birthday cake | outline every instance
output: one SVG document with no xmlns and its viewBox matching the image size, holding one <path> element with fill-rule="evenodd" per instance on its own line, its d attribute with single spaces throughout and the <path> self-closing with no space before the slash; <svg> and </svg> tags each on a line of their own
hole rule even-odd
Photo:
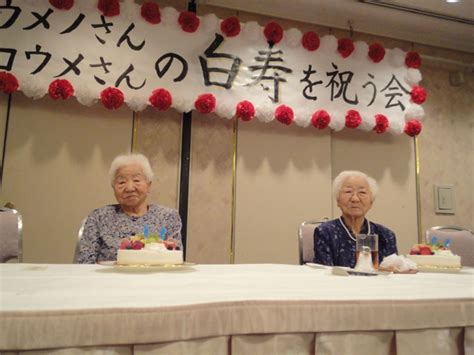
<svg viewBox="0 0 474 355">
<path fill-rule="evenodd" d="M 417 244 L 412 247 L 410 251 L 410 255 L 406 257 L 416 263 L 418 270 L 423 271 L 459 271 L 461 268 L 461 257 L 453 254 L 451 250 L 448 249 L 448 246 L 437 243 Z"/>
<path fill-rule="evenodd" d="M 172 265 L 183 264 L 183 250 L 177 250 L 176 241 L 171 238 L 163 240 L 159 238 L 151 237 L 145 239 L 142 235 L 124 239 L 121 243 L 117 255 L 117 264 L 122 265 Z"/>
</svg>

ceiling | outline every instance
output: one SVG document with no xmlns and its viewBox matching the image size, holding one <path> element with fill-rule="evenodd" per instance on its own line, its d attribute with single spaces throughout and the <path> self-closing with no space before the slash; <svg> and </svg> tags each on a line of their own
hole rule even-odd
<svg viewBox="0 0 474 355">
<path fill-rule="evenodd" d="M 474 53 L 474 0 L 460 0 L 456 3 L 448 3 L 444 0 L 199 0 L 200 3 L 263 14 L 274 17 L 284 18 L 336 28 L 349 29 L 349 21 L 354 31 L 383 36 L 439 47 Z"/>
</svg>

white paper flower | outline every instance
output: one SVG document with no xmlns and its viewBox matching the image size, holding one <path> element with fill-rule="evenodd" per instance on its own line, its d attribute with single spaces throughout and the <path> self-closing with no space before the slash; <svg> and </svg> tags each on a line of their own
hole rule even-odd
<svg viewBox="0 0 474 355">
<path fill-rule="evenodd" d="M 391 65 L 397 68 L 401 67 L 404 65 L 405 59 L 405 52 L 398 48 L 395 48 L 387 51 L 389 52 L 385 54 L 388 55 L 388 60 Z"/>
<path fill-rule="evenodd" d="M 128 106 L 132 111 L 139 112 L 143 110 L 147 107 L 148 103 L 146 98 L 145 96 L 133 95 L 127 95 L 125 101 Z"/>
<path fill-rule="evenodd" d="M 235 106 L 232 105 L 228 103 L 223 103 L 221 102 L 217 105 L 215 113 L 219 116 L 227 119 L 231 119 L 234 117 L 235 113 Z"/>
<path fill-rule="evenodd" d="M 30 75 L 24 75 L 21 74 L 16 76 L 19 84 L 19 89 L 23 92 L 25 96 L 35 99 L 39 99 L 43 97 L 47 94 L 48 90 L 48 85 L 40 80 L 39 78 L 35 78 L 33 81 Z"/>
<path fill-rule="evenodd" d="M 202 31 L 203 33 L 208 34 L 213 34 L 217 31 L 220 21 L 218 17 L 214 14 L 208 14 L 201 18 L 200 26 L 199 27 Z"/>
<path fill-rule="evenodd" d="M 336 131 L 341 131 L 345 126 L 345 115 L 338 111 L 334 111 L 336 112 L 329 112 L 329 114 L 331 118 L 329 125 L 330 128 Z"/>
<path fill-rule="evenodd" d="M 178 23 L 178 19 L 179 15 L 178 11 L 174 8 L 170 7 L 167 7 L 163 9 L 160 9 L 161 17 L 161 22 L 164 26 L 168 26 L 170 27 L 175 26 L 179 26 Z"/>
<path fill-rule="evenodd" d="M 325 54 L 333 54 L 337 52 L 338 43 L 336 37 L 332 35 L 325 35 L 327 36 L 323 36 L 320 40 L 320 46 L 319 51 Z"/>
<path fill-rule="evenodd" d="M 302 108 L 304 109 L 294 110 L 294 122 L 297 126 L 304 127 L 308 127 L 310 123 L 312 114 L 309 110 Z"/>
<path fill-rule="evenodd" d="M 272 121 L 273 119 L 274 121 L 274 113 L 275 109 L 273 106 L 269 105 L 265 105 L 262 107 L 260 107 L 257 116 L 257 118 L 259 121 L 267 123 Z"/>
<path fill-rule="evenodd" d="M 99 100 L 99 91 L 85 84 L 79 84 L 79 85 L 75 87 L 75 96 L 78 102 L 86 106 L 91 106 Z"/>
<path fill-rule="evenodd" d="M 353 59 L 362 60 L 366 59 L 369 60 L 371 59 L 368 56 L 369 46 L 366 42 L 360 41 L 358 41 L 354 43 L 355 48 L 352 55 Z"/>
<path fill-rule="evenodd" d="M 390 119 L 388 131 L 389 132 L 393 134 L 402 134 L 404 130 L 405 124 L 404 120 L 400 118 L 401 119 L 398 118 L 394 119 Z"/>
<path fill-rule="evenodd" d="M 374 127 L 376 123 L 375 118 L 373 115 L 371 115 L 360 113 L 361 115 L 362 120 L 360 125 L 357 128 L 367 132 L 372 130 Z"/>
<path fill-rule="evenodd" d="M 127 0 L 125 1 L 120 3 L 120 16 L 122 16 L 129 21 L 133 22 L 137 22 L 137 20 L 142 19 L 141 14 L 141 7 L 132 0 Z"/>
<path fill-rule="evenodd" d="M 242 33 L 244 37 L 248 40 L 252 42 L 255 42 L 262 38 L 262 30 L 258 23 L 253 21 L 251 21 L 242 26 Z"/>
<path fill-rule="evenodd" d="M 292 48 L 299 46 L 301 44 L 302 32 L 299 30 L 295 28 L 291 28 L 285 32 L 284 39 L 287 45 Z"/>
<path fill-rule="evenodd" d="M 406 73 L 405 77 L 405 81 L 411 86 L 413 86 L 418 85 L 422 78 L 421 72 L 417 69 L 411 68 L 409 68 Z"/>
<path fill-rule="evenodd" d="M 405 120 L 407 121 L 411 119 L 417 119 L 421 121 L 425 114 L 423 107 L 417 104 L 411 104 L 407 109 L 405 112 Z"/>
</svg>

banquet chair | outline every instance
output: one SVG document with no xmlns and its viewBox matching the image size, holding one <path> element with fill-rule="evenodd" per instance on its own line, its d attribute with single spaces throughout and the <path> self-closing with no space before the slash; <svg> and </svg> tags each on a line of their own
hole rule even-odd
<svg viewBox="0 0 474 355">
<path fill-rule="evenodd" d="M 308 262 L 313 262 L 314 258 L 314 232 L 317 227 L 322 223 L 328 220 L 326 217 L 318 221 L 314 220 L 310 220 L 302 222 L 299 227 L 298 232 L 299 259 L 300 266 Z"/>
<path fill-rule="evenodd" d="M 79 230 L 75 248 L 73 260 L 73 263 L 77 263 L 78 257 L 79 257 L 80 247 L 81 242 L 83 234 L 85 222 L 86 222 L 87 218 L 84 218 L 82 222 Z"/>
<path fill-rule="evenodd" d="M 0 263 L 13 262 L 15 261 L 22 262 L 22 234 L 23 226 L 22 217 L 16 209 L 6 208 L 0 208 Z"/>
<path fill-rule="evenodd" d="M 469 266 L 474 267 L 474 236 L 472 231 L 456 226 L 437 226 L 429 228 L 426 232 L 426 241 L 431 242 L 433 237 L 436 237 L 438 242 L 444 243 L 446 239 L 450 239 L 450 245 L 449 249 L 455 254 L 459 255 L 461 258 L 461 262 L 462 266 Z"/>
</svg>

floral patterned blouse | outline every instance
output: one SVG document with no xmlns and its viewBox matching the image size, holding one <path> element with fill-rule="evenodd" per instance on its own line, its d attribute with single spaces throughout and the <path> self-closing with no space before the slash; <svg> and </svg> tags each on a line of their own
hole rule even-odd
<svg viewBox="0 0 474 355">
<path fill-rule="evenodd" d="M 167 229 L 166 237 L 171 236 L 176 240 L 178 248 L 182 249 L 181 234 L 180 234 L 182 223 L 179 215 L 176 210 L 158 205 L 150 204 L 146 214 L 140 217 L 130 216 L 123 212 L 119 204 L 109 205 L 96 209 L 88 216 L 84 225 L 83 233 L 79 248 L 79 255 L 76 263 L 95 263 L 101 261 L 111 261 L 116 260 L 118 248 L 122 239 L 128 237 L 136 235 L 143 234 L 145 225 L 148 225 L 150 234 L 154 234 L 158 235 L 163 227 Z"/>
<path fill-rule="evenodd" d="M 356 244 L 354 235 L 348 226 L 344 229 L 342 217 L 321 224 L 314 232 L 314 251 L 315 255 L 314 262 L 317 263 L 332 266 L 342 266 L 354 268 L 356 262 L 355 257 L 355 252 Z M 391 230 L 379 224 L 370 222 L 366 218 L 361 229 L 361 234 L 368 233 L 368 223 L 370 223 L 370 233 L 378 234 L 379 242 L 379 262 L 380 264 L 385 256 L 398 253 L 396 243 L 396 236 Z M 354 240 L 348 236 L 348 230 L 354 238 Z"/>
</svg>

